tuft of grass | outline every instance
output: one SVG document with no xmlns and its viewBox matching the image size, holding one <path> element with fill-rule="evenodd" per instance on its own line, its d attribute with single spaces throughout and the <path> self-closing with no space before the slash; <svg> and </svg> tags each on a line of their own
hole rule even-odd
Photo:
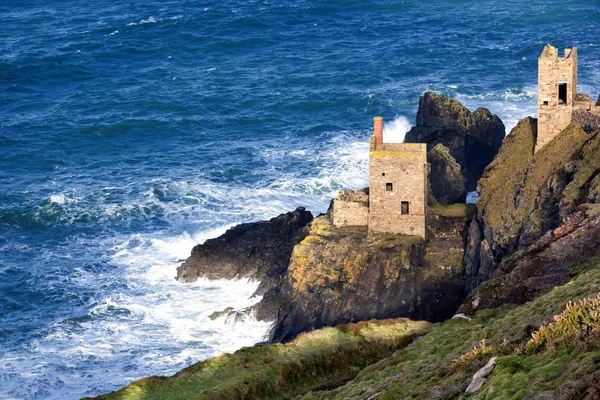
<svg viewBox="0 0 600 400">
<path fill-rule="evenodd" d="M 509 341 L 504 337 L 504 340 L 498 344 L 494 345 L 489 345 L 486 339 L 482 339 L 479 345 L 475 345 L 470 351 L 462 355 L 460 358 L 453 360 L 452 367 L 454 371 L 468 367 L 475 361 L 495 355 L 505 355 L 511 353 L 513 349 Z"/>
<path fill-rule="evenodd" d="M 554 317 L 555 321 L 545 326 L 541 326 L 537 331 L 532 334 L 532 338 L 528 341 L 526 347 L 527 353 L 531 354 L 543 350 L 547 350 L 551 351 L 561 347 L 579 347 L 583 344 L 588 344 L 592 340 L 598 346 L 600 338 L 600 293 L 593 298 L 585 298 L 575 302 L 570 300 L 567 304 L 564 311 Z"/>
<path fill-rule="evenodd" d="M 434 214 L 446 217 L 464 217 L 470 219 L 473 215 L 476 210 L 476 204 L 468 204 L 456 203 L 458 204 L 446 205 L 440 205 L 438 204 L 428 207 L 428 212 Z"/>
</svg>

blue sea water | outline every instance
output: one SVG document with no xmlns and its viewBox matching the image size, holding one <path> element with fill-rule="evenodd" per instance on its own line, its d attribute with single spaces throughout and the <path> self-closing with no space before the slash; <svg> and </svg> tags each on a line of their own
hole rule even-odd
<svg viewBox="0 0 600 400">
<path fill-rule="evenodd" d="M 220 233 L 233 224 L 272 217 L 302 204 L 316 213 L 324 211 L 337 189 L 366 186 L 367 144 L 373 116 L 382 114 L 388 123 L 386 135 L 401 135 L 408 123 L 414 123 L 419 96 L 428 89 L 457 98 L 470 108 L 484 106 L 500 116 L 510 130 L 519 118 L 536 113 L 537 58 L 546 42 L 562 47 L 579 46 L 579 91 L 596 97 L 600 91 L 600 4 L 598 0 L 530 1 L 513 0 L 297 1 L 174 0 L 152 1 L 3 1 L 0 5 L 0 399 L 71 399 L 112 391 L 142 376 L 173 373 L 191 363 L 262 340 L 270 324 L 250 320 L 235 325 L 223 320 L 211 321 L 207 315 L 228 306 L 242 308 L 255 302 L 253 282 L 200 282 L 186 286 L 173 280 L 178 261 L 188 255 L 193 245 Z"/>
</svg>

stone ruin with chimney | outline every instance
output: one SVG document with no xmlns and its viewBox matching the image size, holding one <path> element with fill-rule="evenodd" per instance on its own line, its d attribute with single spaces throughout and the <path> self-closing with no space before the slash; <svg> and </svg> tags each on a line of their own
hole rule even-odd
<svg viewBox="0 0 600 400">
<path fill-rule="evenodd" d="M 374 117 L 374 133 L 370 139 L 369 162 L 369 189 L 360 191 L 340 191 L 333 202 L 333 222 L 336 227 L 367 225 L 369 233 L 414 235 L 425 238 L 426 234 L 427 193 L 428 185 L 427 149 L 425 143 L 383 143 L 383 122 L 381 117 Z"/>
</svg>

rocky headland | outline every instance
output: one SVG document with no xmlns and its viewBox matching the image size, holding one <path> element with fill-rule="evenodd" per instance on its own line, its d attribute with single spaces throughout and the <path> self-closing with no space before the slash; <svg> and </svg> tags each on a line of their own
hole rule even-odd
<svg viewBox="0 0 600 400">
<path fill-rule="evenodd" d="M 366 229 L 358 227 L 335 228 L 328 212 L 313 219 L 302 208 L 267 222 L 253 223 L 197 247 L 178 271 L 179 280 L 188 281 L 198 276 L 251 277 L 268 283 L 260 286 L 261 303 L 248 312 L 259 318 L 276 321 L 270 339 L 287 344 L 260 345 L 199 363 L 171 377 L 148 377 L 102 399 L 161 398 L 159 394 L 172 393 L 170 398 L 243 399 L 436 399 L 481 398 L 600 399 L 600 259 L 597 255 L 600 237 L 600 124 L 595 116 L 584 112 L 574 113 L 572 124 L 536 153 L 537 120 L 525 117 L 500 144 L 494 137 L 502 122 L 483 108 L 471 113 L 455 101 L 428 93 L 421 98 L 417 125 L 408 137 L 430 144 L 431 171 L 446 177 L 435 194 L 438 203 L 454 201 L 476 185 L 480 195 L 476 207 L 462 204 L 430 206 L 427 223 L 428 239 L 398 235 L 367 235 Z M 267 236 L 253 232 L 276 232 L 277 227 L 286 229 L 275 247 L 262 243 Z M 364 323 L 359 321 L 399 317 L 431 321 L 417 326 L 406 320 Z M 223 271 L 211 271 L 220 255 L 225 254 Z M 485 157 L 470 162 L 470 154 L 480 154 L 486 148 Z M 487 129 L 485 136 L 473 134 Z"/>
</svg>

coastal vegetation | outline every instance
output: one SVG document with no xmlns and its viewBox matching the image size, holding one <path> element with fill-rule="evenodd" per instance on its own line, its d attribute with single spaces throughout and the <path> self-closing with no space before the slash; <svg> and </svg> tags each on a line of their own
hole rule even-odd
<svg viewBox="0 0 600 400">
<path fill-rule="evenodd" d="M 391 320 L 351 323 L 299 335 L 294 341 L 286 344 L 260 344 L 195 364 L 170 377 L 150 377 L 141 379 L 118 391 L 96 398 L 104 400 L 122 400 L 233 399 L 286 399 L 319 388 L 334 387 L 347 381 L 367 366 L 388 356 L 428 331 L 430 324 L 422 321 L 415 322 L 405 319 L 391 319 Z"/>
<path fill-rule="evenodd" d="M 481 311 L 471 319 L 455 318 L 436 324 L 399 320 L 372 321 L 327 328 L 304 334 L 288 344 L 260 344 L 193 365 L 170 377 L 151 377 L 142 379 L 116 392 L 96 398 L 101 400 L 202 399 L 279 399 L 296 397 L 305 400 L 328 399 L 332 400 L 355 399 L 502 398 L 521 399 L 538 393 L 552 399 L 559 390 L 577 394 L 596 393 L 600 388 L 600 376 L 594 375 L 600 363 L 599 329 L 600 299 L 596 296 L 600 290 L 600 258 L 577 266 L 577 275 L 568 283 L 558 287 L 531 302 L 518 306 L 511 305 Z M 463 393 L 474 374 L 493 356 L 497 357 L 495 368 L 480 392 L 472 396 Z"/>
</svg>

